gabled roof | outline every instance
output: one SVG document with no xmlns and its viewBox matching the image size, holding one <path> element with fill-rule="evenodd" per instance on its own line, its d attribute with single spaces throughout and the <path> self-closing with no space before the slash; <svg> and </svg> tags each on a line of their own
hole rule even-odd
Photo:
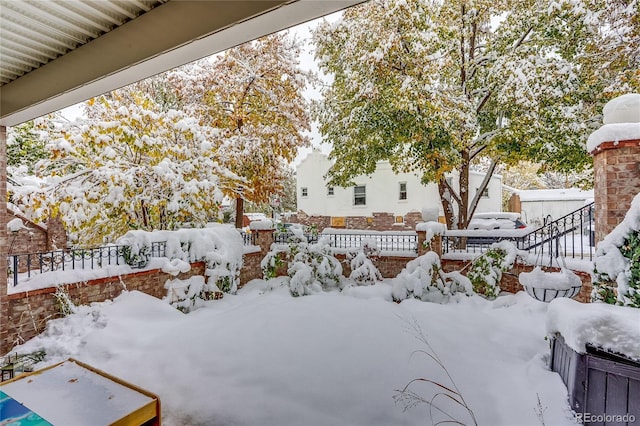
<svg viewBox="0 0 640 426">
<path fill-rule="evenodd" d="M 365 0 L 92 0 L 0 0 L 0 125 L 15 125 L 195 60 L 205 57 L 242 43 L 348 7 Z"/>
</svg>

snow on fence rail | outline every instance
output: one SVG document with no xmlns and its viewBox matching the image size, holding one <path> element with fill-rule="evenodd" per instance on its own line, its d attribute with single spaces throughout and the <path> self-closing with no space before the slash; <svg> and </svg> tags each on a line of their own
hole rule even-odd
<svg viewBox="0 0 640 426">
<path fill-rule="evenodd" d="M 557 260 L 563 258 L 592 261 L 595 254 L 593 211 L 593 202 L 556 220 L 547 219 L 541 227 L 531 227 L 520 229 L 460 230 L 447 230 L 443 236 L 443 254 L 481 253 L 487 250 L 492 243 L 504 240 L 513 242 L 518 249 L 527 251 L 535 257 L 540 264 L 546 263 L 551 266 L 562 263 Z"/>
<path fill-rule="evenodd" d="M 100 247 L 84 249 L 58 250 L 46 252 L 8 255 L 7 262 L 9 280 L 13 280 L 13 286 L 17 286 L 21 275 L 28 278 L 36 274 L 40 274 L 51 271 L 62 271 L 96 269 L 111 265 L 127 265 L 141 267 L 152 257 L 165 257 L 166 242 L 153 242 L 149 251 L 136 256 L 132 255 L 130 245 L 111 245 Z"/>
<path fill-rule="evenodd" d="M 377 248 L 382 252 L 409 252 L 415 255 L 418 251 L 418 237 L 416 232 L 410 231 L 391 231 L 347 230 L 331 228 L 325 228 L 321 235 L 328 239 L 330 246 L 336 249 L 342 249 L 346 250 L 361 247 L 365 241 L 375 241 Z"/>
</svg>

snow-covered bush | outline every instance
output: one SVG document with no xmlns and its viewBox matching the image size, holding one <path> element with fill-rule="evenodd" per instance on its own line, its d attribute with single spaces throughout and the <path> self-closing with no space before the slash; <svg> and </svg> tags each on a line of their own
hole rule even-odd
<svg viewBox="0 0 640 426">
<path fill-rule="evenodd" d="M 630 208 L 622 222 L 598 244 L 594 265 L 594 278 L 592 296 L 592 301 L 602 302 L 640 308 L 640 193 L 633 200 Z"/>
<path fill-rule="evenodd" d="M 122 246 L 120 250 L 119 255 L 123 257 L 125 263 L 133 268 L 143 268 L 147 265 L 151 251 L 151 247 L 146 245 L 140 246 L 135 243 L 128 245 Z"/>
<path fill-rule="evenodd" d="M 518 255 L 518 251 L 512 242 L 505 241 L 500 241 L 491 245 L 487 251 L 473 261 L 467 277 L 471 282 L 474 292 L 481 294 L 489 298 L 493 298 L 497 297 L 501 290 L 499 286 L 503 273 L 512 268 Z"/>
<path fill-rule="evenodd" d="M 392 294 L 394 301 L 400 301 L 411 297 L 425 301 L 440 303 L 447 303 L 454 294 L 463 294 L 470 295 L 473 293 L 471 282 L 465 277 L 457 271 L 446 273 L 442 270 L 439 256 L 434 252 L 431 251 L 407 263 L 407 265 L 394 280 Z"/>
<path fill-rule="evenodd" d="M 211 289 L 228 293 L 235 293 L 238 287 L 240 271 L 243 261 L 243 239 L 239 232 L 231 226 L 213 223 L 204 228 L 184 229 L 173 231 L 156 231 L 150 232 L 138 230 L 130 231 L 118 240 L 117 244 L 135 248 L 138 253 L 150 253 L 153 243 L 166 242 L 165 251 L 165 256 L 171 259 L 178 259 L 187 262 L 205 261 L 206 265 L 205 275 L 208 279 L 207 284 Z"/>
<path fill-rule="evenodd" d="M 347 253 L 347 258 L 350 262 L 351 272 L 349 278 L 353 280 L 357 285 L 371 285 L 383 280 L 382 275 L 374 264 L 372 260 L 378 258 L 380 253 L 375 239 L 364 239 L 358 249 Z"/>
<path fill-rule="evenodd" d="M 205 301 L 215 299 L 216 289 L 207 284 L 203 276 L 194 276 L 185 280 L 177 279 L 169 280 L 164 284 L 168 292 L 164 300 L 182 312 L 188 313 L 198 308 L 203 306 Z"/>
<path fill-rule="evenodd" d="M 333 255 L 327 238 L 321 238 L 316 244 L 310 244 L 305 241 L 283 245 L 273 245 L 271 251 L 262 259 L 261 266 L 265 279 L 275 278 L 277 267 L 287 264 L 287 272 L 290 278 L 289 282 L 291 294 L 296 297 L 333 288 L 339 288 L 342 283 L 342 267 L 337 259 Z"/>
<path fill-rule="evenodd" d="M 195 276 L 185 280 L 175 278 L 171 280 L 167 280 L 164 287 L 167 289 L 167 296 L 163 299 L 172 306 L 185 313 L 187 313 L 204 305 L 205 301 L 215 299 L 220 292 L 220 290 L 211 279 L 208 284 L 203 276 Z M 162 271 L 170 274 L 175 277 L 180 273 L 184 273 L 189 271 L 191 267 L 189 263 L 179 259 L 174 259 L 168 262 L 163 266 Z"/>
</svg>

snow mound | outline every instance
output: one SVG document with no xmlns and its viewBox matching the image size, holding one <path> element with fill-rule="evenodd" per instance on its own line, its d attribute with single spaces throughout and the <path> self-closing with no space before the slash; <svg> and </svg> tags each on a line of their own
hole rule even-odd
<svg viewBox="0 0 640 426">
<path fill-rule="evenodd" d="M 623 95 L 613 99 L 606 104 L 603 109 L 603 121 L 604 125 L 590 135 L 587 141 L 587 148 L 588 152 L 592 152 L 598 148 L 601 143 L 608 142 L 612 142 L 617 143 L 621 141 L 640 139 L 640 94 L 632 93 Z"/>
<path fill-rule="evenodd" d="M 605 125 L 617 123 L 636 123 L 640 122 L 640 94 L 634 93 L 630 93 L 614 98 L 605 105 L 603 109 L 603 122 Z"/>
<path fill-rule="evenodd" d="M 552 301 L 549 305 L 546 321 L 547 331 L 549 335 L 560 333 L 569 347 L 579 353 L 585 353 L 587 344 L 624 355 L 632 359 L 640 361 L 640 309 L 599 303 L 584 304 L 568 298 L 560 298 Z"/>
<path fill-rule="evenodd" d="M 10 232 L 17 232 L 21 230 L 22 229 L 28 229 L 30 228 L 26 227 L 20 218 L 14 218 L 7 223 L 7 230 Z"/>
<path fill-rule="evenodd" d="M 264 220 L 259 220 L 251 221 L 248 227 L 252 230 L 269 230 L 274 229 L 274 225 L 272 220 L 266 219 Z"/>
<path fill-rule="evenodd" d="M 544 289 L 566 290 L 574 287 L 578 287 L 582 285 L 580 278 L 570 270 L 564 269 L 558 272 L 549 272 L 543 271 L 540 267 L 536 267 L 530 272 L 523 272 L 519 274 L 519 282 L 525 287 L 532 287 Z"/>
<path fill-rule="evenodd" d="M 591 134 L 587 141 L 587 151 L 592 152 L 598 148 L 603 142 L 610 142 L 617 143 L 621 141 L 640 139 L 640 123 L 614 123 L 610 124 L 604 125 L 602 127 Z"/>
</svg>

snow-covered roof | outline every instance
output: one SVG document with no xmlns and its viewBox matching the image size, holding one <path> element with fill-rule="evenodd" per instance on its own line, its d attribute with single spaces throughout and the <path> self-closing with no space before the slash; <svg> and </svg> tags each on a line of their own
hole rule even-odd
<svg viewBox="0 0 640 426">
<path fill-rule="evenodd" d="M 521 201 L 525 202 L 538 201 L 550 201 L 561 200 L 565 201 L 570 200 L 584 200 L 591 199 L 595 196 L 593 190 L 581 190 L 577 188 L 567 188 L 563 189 L 550 189 L 528 190 L 521 190 L 517 192 Z"/>
</svg>

